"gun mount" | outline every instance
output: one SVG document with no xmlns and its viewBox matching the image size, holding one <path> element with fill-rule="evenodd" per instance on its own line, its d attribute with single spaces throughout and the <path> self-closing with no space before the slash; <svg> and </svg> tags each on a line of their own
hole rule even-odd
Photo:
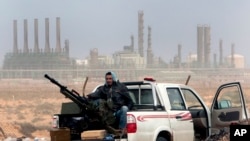
<svg viewBox="0 0 250 141">
<path fill-rule="evenodd" d="M 43 76 L 48 79 L 52 83 L 58 86 L 60 90 L 60 93 L 64 95 L 67 99 L 68 98 L 79 107 L 80 111 L 76 113 L 72 114 L 61 114 L 54 114 L 53 121 L 53 127 L 56 128 L 62 128 L 66 127 L 70 129 L 70 133 L 72 141 L 73 140 L 77 140 L 81 139 L 81 134 L 83 131 L 92 130 L 98 130 L 103 129 L 110 130 L 110 132 L 115 132 L 115 130 L 110 126 L 118 126 L 117 121 L 111 110 L 105 110 L 105 116 L 99 112 L 99 107 L 103 106 L 107 106 L 106 101 L 102 100 L 98 100 L 98 104 L 96 104 L 95 100 L 86 98 L 85 96 L 82 96 L 76 91 L 74 89 L 70 90 L 65 86 L 61 84 L 53 78 L 51 77 L 47 74 Z"/>
<path fill-rule="evenodd" d="M 70 129 L 71 139 L 73 140 L 77 139 L 81 139 L 81 134 L 83 131 L 103 128 L 98 120 L 99 119 L 95 120 L 97 118 L 98 118 L 97 112 L 95 112 L 95 108 L 91 102 L 84 96 L 80 96 L 80 94 L 76 91 L 72 89 L 73 90 L 70 90 L 65 86 L 61 84 L 53 78 L 51 77 L 47 74 L 43 76 L 48 79 L 52 83 L 58 86 L 60 90 L 60 93 L 64 95 L 67 99 L 68 98 L 79 107 L 80 110 L 79 113 L 69 114 L 54 114 L 53 123 L 56 124 L 52 126 L 55 128 L 62 128 L 66 127 Z"/>
</svg>

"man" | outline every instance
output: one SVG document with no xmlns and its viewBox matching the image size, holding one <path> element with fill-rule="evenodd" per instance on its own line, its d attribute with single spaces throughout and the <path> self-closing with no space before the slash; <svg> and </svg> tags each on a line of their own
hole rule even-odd
<svg viewBox="0 0 250 141">
<path fill-rule="evenodd" d="M 127 115 L 127 111 L 131 109 L 132 109 L 133 103 L 128 93 L 128 91 L 127 87 L 119 82 L 114 72 L 107 72 L 105 75 L 105 84 L 97 89 L 96 92 L 93 93 L 88 95 L 88 98 L 91 99 L 104 100 L 107 106 L 107 108 L 113 112 L 113 115 L 111 116 L 116 116 L 117 119 L 119 119 L 119 128 L 123 133 L 125 132 L 126 134 Z M 103 110 L 103 103 L 99 101 L 99 110 Z"/>
</svg>

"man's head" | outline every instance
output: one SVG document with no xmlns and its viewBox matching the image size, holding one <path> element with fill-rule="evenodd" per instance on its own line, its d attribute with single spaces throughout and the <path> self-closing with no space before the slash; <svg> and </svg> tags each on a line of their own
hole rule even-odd
<svg viewBox="0 0 250 141">
<path fill-rule="evenodd" d="M 114 84 L 112 83 L 115 83 L 117 80 L 116 76 L 114 72 L 108 72 L 105 74 L 105 78 L 106 84 L 110 86 Z"/>
<path fill-rule="evenodd" d="M 105 76 L 106 84 L 110 86 L 113 84 L 113 80 L 111 72 L 107 72 Z"/>
</svg>

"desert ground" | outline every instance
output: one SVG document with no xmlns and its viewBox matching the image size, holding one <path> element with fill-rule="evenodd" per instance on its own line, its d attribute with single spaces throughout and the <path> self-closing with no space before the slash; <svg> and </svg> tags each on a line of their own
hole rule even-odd
<svg viewBox="0 0 250 141">
<path fill-rule="evenodd" d="M 0 128 L 2 129 L 0 133 L 0 140 L 4 138 L 4 136 L 9 137 L 21 137 L 23 136 L 31 138 L 45 138 L 49 139 L 49 131 L 51 128 L 51 123 L 53 114 L 60 113 L 60 109 L 61 103 L 69 101 L 59 92 L 59 88 L 53 84 L 46 80 L 19 79 L 13 79 L 11 80 L 0 80 Z M 209 83 L 209 86 L 204 84 L 192 82 L 191 79 L 189 85 L 195 89 L 202 97 L 209 106 L 216 91 L 218 84 Z M 61 83 L 68 86 L 69 89 L 74 89 L 80 93 L 82 93 L 83 82 L 76 82 L 62 81 Z M 94 81 L 89 78 L 86 89 L 86 93 L 90 93 L 93 88 L 99 84 L 103 84 L 103 81 Z M 248 86 L 248 84 L 242 83 L 243 89 L 247 100 L 250 99 L 250 89 Z M 248 105 L 250 103 L 247 101 Z"/>
<path fill-rule="evenodd" d="M 0 139 L 8 136 L 15 137 L 21 137 L 23 136 L 31 138 L 43 138 L 41 137 L 49 138 L 49 131 L 51 128 L 51 123 L 53 114 L 60 113 L 60 107 L 62 102 L 66 102 L 71 100 L 65 98 L 59 91 L 59 88 L 48 81 L 44 80 L 31 80 L 28 79 L 24 80 L 0 80 L 0 90 L 1 88 L 0 97 L 0 126 L 2 130 L 0 134 Z M 83 83 L 78 83 L 70 84 L 67 82 L 63 83 L 68 86 L 70 89 L 74 89 L 82 93 Z M 86 89 L 86 93 L 90 92 L 97 84 L 92 83 L 94 82 L 89 82 Z"/>
</svg>

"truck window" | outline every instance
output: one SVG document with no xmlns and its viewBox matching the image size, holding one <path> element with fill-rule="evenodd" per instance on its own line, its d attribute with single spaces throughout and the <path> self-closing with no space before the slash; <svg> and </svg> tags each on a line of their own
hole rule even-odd
<svg viewBox="0 0 250 141">
<path fill-rule="evenodd" d="M 180 92 L 179 88 L 167 88 L 167 92 L 169 99 L 169 101 L 171 105 L 171 110 L 183 110 L 185 109 L 185 105 Z"/>
<path fill-rule="evenodd" d="M 197 98 L 194 94 L 194 92 L 189 89 L 181 89 L 186 102 L 186 104 L 189 110 L 190 109 L 203 109 L 203 107 L 199 100 Z"/>
<path fill-rule="evenodd" d="M 139 96 L 139 90 L 137 89 L 130 89 L 129 92 L 130 93 L 134 95 L 132 96 L 131 97 L 135 104 L 148 104 L 153 105 L 154 101 L 153 103 L 153 98 L 152 89 L 141 89 L 141 96 Z"/>
<path fill-rule="evenodd" d="M 141 92 L 141 104 L 153 104 L 154 102 L 153 101 L 153 97 L 152 90 L 150 89 L 142 89 Z"/>
<path fill-rule="evenodd" d="M 156 93 L 156 105 L 154 105 L 154 100 L 152 88 L 146 85 L 141 85 L 141 87 L 136 87 L 132 86 L 128 87 L 129 94 L 131 98 L 134 103 L 134 107 L 138 110 L 138 109 L 147 111 L 146 110 L 150 111 L 155 110 L 164 110 L 164 108 L 161 104 L 158 95 L 157 90 L 155 91 Z"/>
<path fill-rule="evenodd" d="M 240 93 L 238 87 L 236 86 L 232 86 L 225 89 L 222 89 L 218 98 L 217 99 L 217 104 L 215 104 L 215 109 L 219 109 L 232 108 L 240 107 L 242 106 L 241 103 Z"/>
</svg>

